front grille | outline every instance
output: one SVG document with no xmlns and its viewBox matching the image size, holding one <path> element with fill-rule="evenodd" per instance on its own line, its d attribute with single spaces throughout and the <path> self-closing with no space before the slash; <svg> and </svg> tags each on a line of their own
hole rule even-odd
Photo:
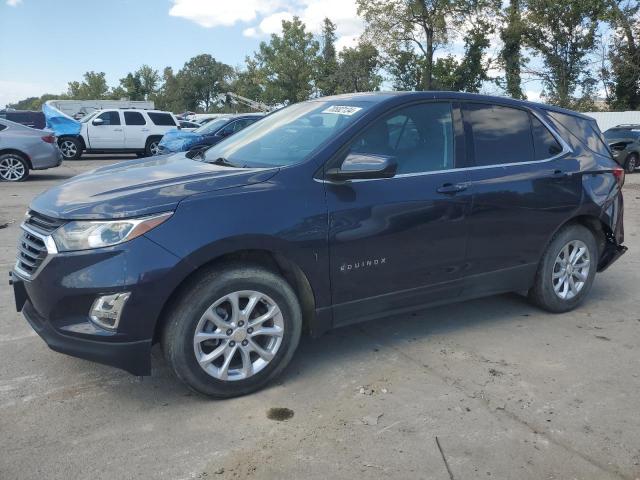
<svg viewBox="0 0 640 480">
<path fill-rule="evenodd" d="M 47 249 L 44 241 L 40 238 L 26 231 L 24 231 L 18 245 L 18 252 L 17 267 L 30 276 L 34 274 L 47 256 Z"/>
<path fill-rule="evenodd" d="M 35 274 L 47 256 L 48 252 L 47 246 L 45 242 L 45 238 L 66 222 L 64 221 L 48 217 L 31 210 L 29 211 L 22 227 L 23 232 L 18 244 L 18 251 L 16 269 L 25 275 L 30 277 Z"/>
<path fill-rule="evenodd" d="M 24 224 L 42 235 L 49 235 L 59 227 L 65 223 L 65 221 L 49 217 L 41 214 L 32 210 L 28 212 Z"/>
</svg>

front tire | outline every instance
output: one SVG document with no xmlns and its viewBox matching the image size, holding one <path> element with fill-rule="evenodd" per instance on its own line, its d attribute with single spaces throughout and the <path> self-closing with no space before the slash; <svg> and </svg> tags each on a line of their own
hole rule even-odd
<svg viewBox="0 0 640 480">
<path fill-rule="evenodd" d="M 64 159 L 67 160 L 75 160 L 80 158 L 83 150 L 81 142 L 77 139 L 69 137 L 64 137 L 59 140 L 59 147 Z"/>
<path fill-rule="evenodd" d="M 635 172 L 639 162 L 639 159 L 638 154 L 632 153 L 634 154 L 629 155 L 625 163 L 625 172 L 630 174 Z"/>
<path fill-rule="evenodd" d="M 166 324 L 162 334 L 162 345 L 166 359 L 178 378 L 195 391 L 216 398 L 225 398 L 248 394 L 261 388 L 280 374 L 292 358 L 300 339 L 302 322 L 300 305 L 292 288 L 282 277 L 261 267 L 230 265 L 222 269 L 210 269 L 192 282 L 169 311 Z"/>
<path fill-rule="evenodd" d="M 588 294 L 594 281 L 598 263 L 598 250 L 596 240 L 592 232 L 582 225 L 570 225 L 561 229 L 554 237 L 543 256 L 540 262 L 533 286 L 529 292 L 529 299 L 536 305 L 550 312 L 559 313 L 570 311 L 578 306 Z"/>
<path fill-rule="evenodd" d="M 29 165 L 26 159 L 17 153 L 7 153 L 0 156 L 0 180 L 11 182 L 20 182 L 26 180 L 29 175 Z"/>
</svg>

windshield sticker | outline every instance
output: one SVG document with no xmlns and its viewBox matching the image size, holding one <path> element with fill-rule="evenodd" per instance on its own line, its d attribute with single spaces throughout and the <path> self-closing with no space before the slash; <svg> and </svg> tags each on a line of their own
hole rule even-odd
<svg viewBox="0 0 640 480">
<path fill-rule="evenodd" d="M 334 105 L 322 111 L 322 113 L 327 113 L 345 115 L 350 116 L 363 109 L 361 107 L 347 106 L 342 106 Z"/>
</svg>

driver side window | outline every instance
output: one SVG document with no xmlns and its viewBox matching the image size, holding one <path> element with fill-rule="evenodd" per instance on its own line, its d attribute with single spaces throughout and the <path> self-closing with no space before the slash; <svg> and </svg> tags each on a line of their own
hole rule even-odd
<svg viewBox="0 0 640 480">
<path fill-rule="evenodd" d="M 120 125 L 120 121 L 119 112 L 113 111 L 109 111 L 111 112 L 104 112 L 100 114 L 97 118 L 103 120 L 103 125 Z"/>
<path fill-rule="evenodd" d="M 376 121 L 360 134 L 351 146 L 350 153 L 374 154 L 394 157 L 398 165 L 397 174 L 420 173 L 454 168 L 454 141 L 451 108 L 450 103 L 442 102 L 413 105 L 400 109 Z"/>
</svg>

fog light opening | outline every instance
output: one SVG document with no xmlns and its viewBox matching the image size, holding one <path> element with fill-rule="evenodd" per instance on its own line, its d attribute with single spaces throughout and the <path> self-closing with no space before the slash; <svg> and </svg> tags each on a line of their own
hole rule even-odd
<svg viewBox="0 0 640 480">
<path fill-rule="evenodd" d="M 101 328 L 113 331 L 117 329 L 124 306 L 130 296 L 130 292 L 122 292 L 98 297 L 93 303 L 91 308 L 89 317 L 92 322 Z"/>
</svg>

